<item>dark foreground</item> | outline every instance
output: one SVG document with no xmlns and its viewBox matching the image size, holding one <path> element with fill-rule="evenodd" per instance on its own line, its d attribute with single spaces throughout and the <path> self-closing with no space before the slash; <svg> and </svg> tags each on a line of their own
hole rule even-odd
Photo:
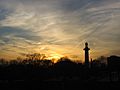
<svg viewBox="0 0 120 90">
<path fill-rule="evenodd" d="M 3 81 L 5 82 L 0 82 L 0 90 L 6 90 L 4 89 L 13 90 L 24 90 L 22 89 L 29 90 L 66 90 L 70 89 L 75 90 L 106 90 L 104 89 L 108 90 L 110 89 L 111 90 L 118 90 L 120 87 L 120 82 L 88 82 L 72 81 L 47 81 L 43 82 L 39 81 Z"/>
<path fill-rule="evenodd" d="M 77 90 L 112 90 L 120 90 L 120 57 L 114 57 L 114 58 L 107 60 L 109 61 L 107 65 L 102 63 L 95 62 L 95 61 L 90 63 L 91 67 L 86 66 L 86 64 L 72 62 L 71 60 L 67 59 L 62 59 L 58 62 L 56 63 L 52 63 L 51 60 L 24 60 L 20 62 L 14 61 L 13 61 L 10 63 L 4 63 L 4 60 L 0 61 L 3 63 L 0 66 L 0 90 L 6 90 L 4 89 L 13 90 L 24 90 L 22 89 L 29 90 L 70 90 L 68 89 Z"/>
</svg>

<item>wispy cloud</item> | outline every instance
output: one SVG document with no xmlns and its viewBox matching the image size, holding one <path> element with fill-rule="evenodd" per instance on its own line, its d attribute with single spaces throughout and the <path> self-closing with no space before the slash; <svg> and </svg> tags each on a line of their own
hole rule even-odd
<svg viewBox="0 0 120 90">
<path fill-rule="evenodd" d="M 120 0 L 0 0 L 0 45 L 0 49 L 5 53 L 9 51 L 10 52 L 15 52 L 19 54 L 21 53 L 34 52 L 41 52 L 49 54 L 58 53 L 62 55 L 67 55 L 73 57 L 73 56 L 77 56 L 82 59 L 83 54 L 82 51 L 83 46 L 85 41 L 88 41 L 90 44 L 91 49 L 92 47 L 91 57 L 96 57 L 102 53 L 105 52 L 104 54 L 106 55 L 115 54 L 120 50 L 119 45 L 120 45 L 119 41 L 120 37 L 120 24 L 119 26 L 120 20 Z M 95 52 L 97 53 L 93 55 L 94 51 Z M 80 56 L 78 55 L 80 52 Z M 0 55 L 1 56 L 3 56 L 3 54 Z"/>
</svg>

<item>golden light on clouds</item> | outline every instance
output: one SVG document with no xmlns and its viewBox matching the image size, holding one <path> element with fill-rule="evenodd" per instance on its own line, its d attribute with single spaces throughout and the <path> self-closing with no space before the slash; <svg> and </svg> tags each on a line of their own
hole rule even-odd
<svg viewBox="0 0 120 90">
<path fill-rule="evenodd" d="M 41 53 L 45 54 L 51 58 L 58 58 L 63 56 L 67 56 L 72 59 L 77 60 L 84 60 L 84 54 L 83 47 L 84 49 L 84 44 L 87 40 L 90 46 L 89 47 L 91 48 L 90 53 L 91 58 L 95 58 L 102 55 L 106 55 L 104 56 L 115 54 L 115 55 L 119 55 L 120 47 L 119 38 L 120 40 L 120 24 L 119 26 L 120 20 L 120 1 L 118 0 L 84 0 L 35 0 L 33 3 L 33 0 L 1 0 L 0 3 L 0 57 L 7 58 L 9 52 L 9 58 L 12 59 L 12 57 L 11 56 L 15 54 L 13 57 L 28 53 Z"/>
</svg>

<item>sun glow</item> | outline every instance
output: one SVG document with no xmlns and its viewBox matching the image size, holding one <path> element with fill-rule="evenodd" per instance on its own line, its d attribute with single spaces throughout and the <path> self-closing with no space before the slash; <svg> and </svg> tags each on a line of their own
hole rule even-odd
<svg viewBox="0 0 120 90">
<path fill-rule="evenodd" d="M 60 54 L 55 53 L 57 54 L 51 54 L 50 57 L 47 58 L 57 60 L 59 59 L 64 56 Z"/>
<path fill-rule="evenodd" d="M 62 57 L 63 57 L 63 55 L 55 53 L 54 54 L 50 54 L 50 55 L 47 59 L 53 60 L 51 61 L 55 63 Z"/>
</svg>

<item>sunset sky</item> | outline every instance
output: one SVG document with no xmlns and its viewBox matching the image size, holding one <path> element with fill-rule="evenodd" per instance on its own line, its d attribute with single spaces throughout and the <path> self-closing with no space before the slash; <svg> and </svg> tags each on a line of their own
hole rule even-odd
<svg viewBox="0 0 120 90">
<path fill-rule="evenodd" d="M 96 58 L 103 55 L 105 56 L 114 55 L 120 55 L 120 0 L 0 0 L 0 58 L 12 59 L 25 54 L 32 53 L 43 53 L 50 58 L 57 58 L 65 56 L 67 56 L 75 60 L 84 60 L 84 54 L 83 50 L 85 41 L 89 43 L 90 51 L 90 58 Z"/>
</svg>

